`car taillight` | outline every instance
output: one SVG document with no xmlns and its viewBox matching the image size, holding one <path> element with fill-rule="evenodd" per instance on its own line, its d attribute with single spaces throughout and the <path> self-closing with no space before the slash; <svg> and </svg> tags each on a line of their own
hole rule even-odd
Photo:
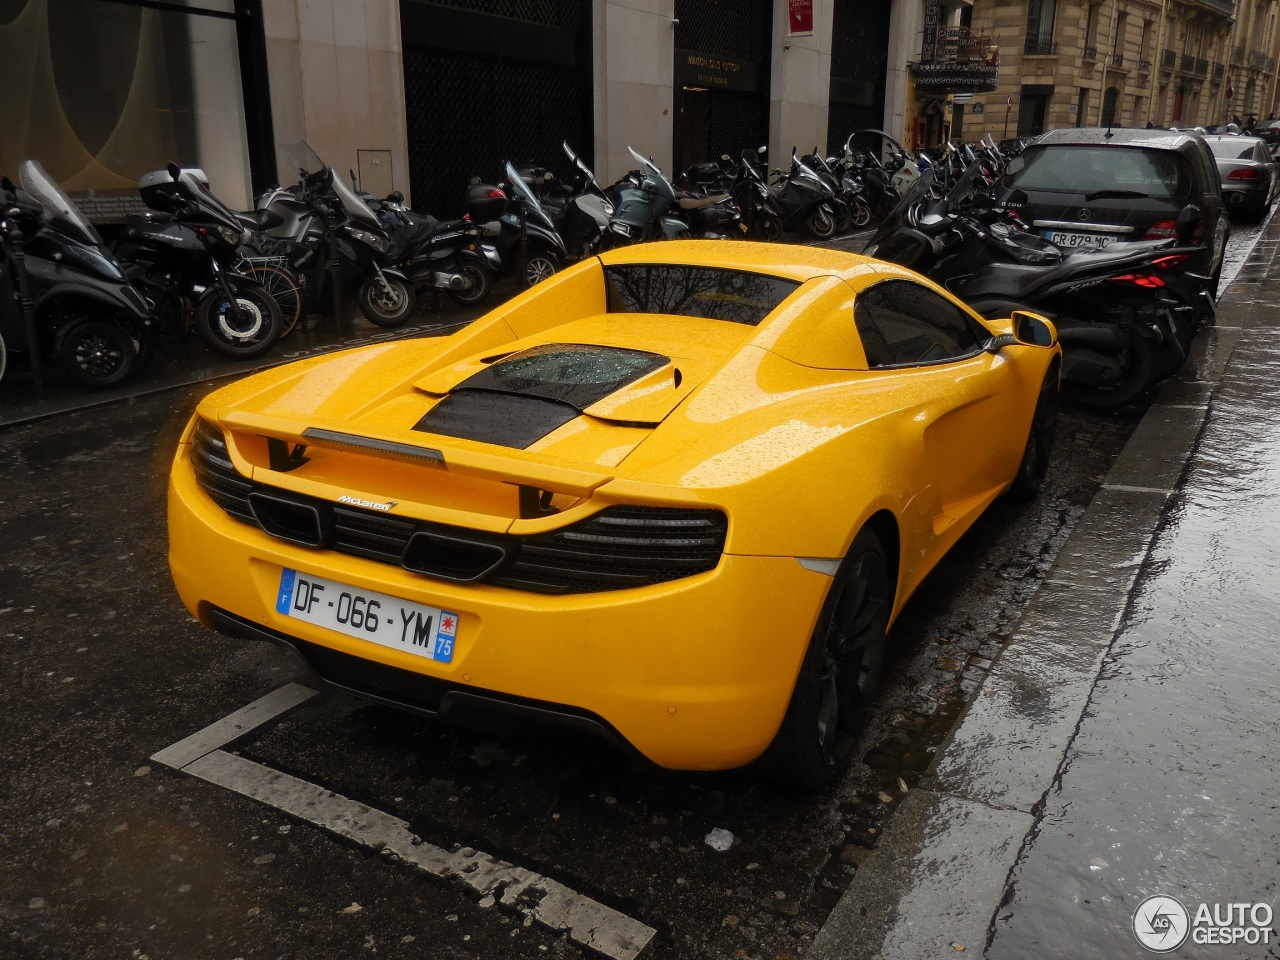
<svg viewBox="0 0 1280 960">
<path fill-rule="evenodd" d="M 1191 254 L 1176 254 L 1159 257 L 1152 261 L 1153 266 L 1162 269 L 1171 269 L 1182 264 L 1191 258 Z"/>
<path fill-rule="evenodd" d="M 1169 219 L 1155 221 L 1147 230 L 1142 239 L 1145 240 L 1158 240 L 1176 238 L 1177 233 L 1175 220 Z"/>
<path fill-rule="evenodd" d="M 1258 172 L 1253 169 L 1239 169 L 1230 172 L 1228 179 L 1231 181 L 1250 181 L 1258 179 Z"/>
<path fill-rule="evenodd" d="M 1157 289 L 1166 286 L 1165 281 L 1160 277 L 1154 274 L 1126 274 L 1110 277 L 1114 282 L 1125 283 L 1147 289 Z"/>
</svg>

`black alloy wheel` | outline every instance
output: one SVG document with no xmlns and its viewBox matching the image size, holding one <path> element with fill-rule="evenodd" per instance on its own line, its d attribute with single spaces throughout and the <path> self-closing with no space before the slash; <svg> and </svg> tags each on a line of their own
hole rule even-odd
<svg viewBox="0 0 1280 960">
<path fill-rule="evenodd" d="M 413 288 L 404 280 L 393 275 L 384 274 L 370 277 L 363 282 L 358 293 L 358 304 L 362 314 L 373 324 L 386 328 L 398 328 L 408 322 L 415 305 L 415 294 Z"/>
<path fill-rule="evenodd" d="M 281 313 L 275 299 L 258 283 L 238 279 L 232 282 L 236 310 L 229 299 L 216 290 L 205 295 L 198 304 L 196 322 L 202 336 L 214 352 L 232 359 L 252 359 L 265 355 L 277 341 L 281 330 Z"/>
<path fill-rule="evenodd" d="M 760 772 L 783 783 L 819 790 L 832 782 L 846 769 L 859 735 L 865 727 L 882 674 L 887 646 L 886 632 L 893 600 L 888 562 L 880 540 L 873 531 L 864 528 L 855 539 L 834 578 L 804 658 L 782 724 L 772 744 L 757 763 Z"/>
<path fill-rule="evenodd" d="M 113 320 L 95 317 L 89 317 L 73 321 L 60 331 L 55 342 L 55 353 L 60 366 L 72 380 L 81 385 L 95 389 L 107 388 L 125 379 L 135 367 L 137 355 L 133 340 L 129 333 Z"/>
</svg>

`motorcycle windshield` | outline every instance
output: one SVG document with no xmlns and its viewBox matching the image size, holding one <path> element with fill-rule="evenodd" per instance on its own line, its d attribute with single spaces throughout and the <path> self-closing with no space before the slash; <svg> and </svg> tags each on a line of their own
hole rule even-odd
<svg viewBox="0 0 1280 960">
<path fill-rule="evenodd" d="M 946 196 L 947 209 L 953 208 L 968 198 L 981 171 L 981 164 L 975 160 L 966 167 L 964 172 L 958 179 Z"/>
<path fill-rule="evenodd" d="M 508 160 L 505 164 L 505 174 L 512 191 L 522 199 L 526 208 L 526 216 L 530 222 L 536 222 L 552 232 L 556 231 L 554 225 L 543 209 L 538 199 L 521 177 L 512 164 Z"/>
<path fill-rule="evenodd" d="M 587 179 L 587 183 L 595 187 L 597 190 L 601 190 L 596 180 L 594 173 L 590 167 L 586 165 L 570 147 L 566 141 L 562 141 L 562 148 L 570 160 Z"/>
<path fill-rule="evenodd" d="M 641 164 L 646 174 L 646 179 L 653 183 L 661 196 L 668 200 L 674 200 L 675 196 L 674 190 L 661 171 L 652 161 L 645 158 L 636 152 L 632 147 L 628 146 L 629 151 L 635 160 Z"/>
<path fill-rule="evenodd" d="M 381 234 L 383 231 L 377 217 L 366 203 L 360 199 L 336 172 L 329 168 L 331 187 L 337 197 L 342 208 L 351 219 L 376 230 Z"/>
<path fill-rule="evenodd" d="M 812 168 L 801 161 L 797 160 L 795 162 L 796 170 L 800 175 L 808 178 L 818 185 L 822 190 L 828 194 L 832 192 L 829 186 Z"/>
<path fill-rule="evenodd" d="M 91 224 L 70 198 L 62 191 L 36 160 L 26 160 L 19 167 L 19 179 L 23 190 L 41 206 L 44 220 L 56 231 L 91 246 L 103 246 L 103 241 Z"/>
<path fill-rule="evenodd" d="M 243 229 L 235 214 L 212 193 L 206 183 L 195 176 L 191 170 L 183 169 L 179 175 L 179 181 L 185 189 L 185 193 L 192 202 L 199 213 L 208 218 L 220 222 L 222 226 L 238 231 Z"/>
<path fill-rule="evenodd" d="M 871 256 L 898 230 L 909 225 L 908 213 L 927 198 L 929 188 L 935 175 L 932 169 L 923 173 L 917 178 L 888 215 L 884 218 L 877 231 L 863 249 L 864 254 Z"/>
</svg>

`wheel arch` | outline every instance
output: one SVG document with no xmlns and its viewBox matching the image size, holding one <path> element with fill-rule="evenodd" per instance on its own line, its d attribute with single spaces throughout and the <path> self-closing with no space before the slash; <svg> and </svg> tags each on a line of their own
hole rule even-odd
<svg viewBox="0 0 1280 960">
<path fill-rule="evenodd" d="M 864 524 L 862 529 L 869 529 L 876 535 L 885 551 L 887 564 L 892 576 L 891 588 L 894 599 L 891 609 L 890 623 L 896 614 L 900 599 L 899 595 L 901 580 L 901 541 L 898 520 L 889 509 L 881 509 L 870 516 Z"/>
</svg>

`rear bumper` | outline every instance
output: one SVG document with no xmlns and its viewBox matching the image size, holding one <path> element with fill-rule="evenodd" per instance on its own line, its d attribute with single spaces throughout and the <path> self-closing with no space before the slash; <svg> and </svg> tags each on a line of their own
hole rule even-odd
<svg viewBox="0 0 1280 960">
<path fill-rule="evenodd" d="M 233 635 L 289 644 L 328 682 L 378 700 L 468 723 L 468 714 L 540 711 L 540 717 L 587 727 L 628 744 L 660 766 L 684 769 L 718 769 L 745 765 L 765 750 L 777 731 L 831 578 L 804 568 L 793 558 L 725 556 L 711 572 L 640 588 L 588 594 L 548 596 L 488 585 L 469 585 L 432 580 L 376 561 L 289 544 L 228 516 L 199 488 L 187 460 L 174 462 L 169 491 L 170 568 L 178 591 L 186 607 L 205 624 Z M 460 614 L 452 661 L 444 663 L 365 641 L 278 613 L 276 599 L 284 566 Z"/>
</svg>

